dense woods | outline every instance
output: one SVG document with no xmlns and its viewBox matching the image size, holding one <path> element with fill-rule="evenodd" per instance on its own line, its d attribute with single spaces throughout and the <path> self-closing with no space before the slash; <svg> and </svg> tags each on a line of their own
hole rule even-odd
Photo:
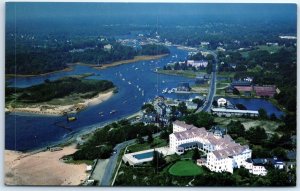
<svg viewBox="0 0 300 191">
<path fill-rule="evenodd" d="M 82 94 L 81 98 L 90 98 L 95 96 L 99 93 L 107 90 L 114 87 L 113 83 L 109 81 L 105 80 L 91 80 L 83 79 L 72 77 L 66 77 L 61 79 L 53 81 L 47 80 L 42 84 L 37 85 L 26 88 L 12 88 L 6 87 L 6 101 L 8 101 L 14 94 L 16 92 L 18 96 L 17 97 L 18 102 L 27 103 L 38 103 L 42 102 L 49 101 L 56 98 L 62 98 L 69 95 L 74 94 Z"/>
</svg>

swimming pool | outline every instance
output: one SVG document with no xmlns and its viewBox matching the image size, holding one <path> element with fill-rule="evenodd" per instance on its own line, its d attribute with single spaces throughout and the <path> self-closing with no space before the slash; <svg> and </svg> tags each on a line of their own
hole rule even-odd
<svg viewBox="0 0 300 191">
<path fill-rule="evenodd" d="M 133 155 L 134 158 L 139 159 L 139 160 L 153 157 L 153 151 L 148 152 L 139 154 Z"/>
</svg>

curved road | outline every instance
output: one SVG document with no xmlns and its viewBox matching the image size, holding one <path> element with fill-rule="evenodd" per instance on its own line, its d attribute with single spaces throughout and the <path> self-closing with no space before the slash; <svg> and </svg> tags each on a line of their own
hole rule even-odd
<svg viewBox="0 0 300 191">
<path fill-rule="evenodd" d="M 206 98 L 206 100 L 203 106 L 196 111 L 198 112 L 202 112 L 200 111 L 209 112 L 213 101 L 214 95 L 215 97 L 216 87 L 216 83 L 217 79 L 216 77 L 217 67 L 217 63 L 218 61 L 216 53 L 212 52 L 214 51 L 209 51 L 205 50 L 214 56 L 215 61 L 212 66 L 211 80 L 209 92 Z"/>
</svg>

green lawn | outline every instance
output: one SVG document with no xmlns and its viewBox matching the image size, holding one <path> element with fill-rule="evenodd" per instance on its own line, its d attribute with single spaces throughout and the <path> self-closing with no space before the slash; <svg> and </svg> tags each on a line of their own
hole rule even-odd
<svg viewBox="0 0 300 191">
<path fill-rule="evenodd" d="M 150 149 L 155 148 L 166 146 L 169 144 L 165 141 L 167 140 L 160 139 L 159 137 L 155 137 L 157 138 L 154 138 L 153 142 L 149 144 L 146 139 L 146 142 L 142 144 L 136 144 L 132 145 L 127 148 L 130 152 L 136 152 Z"/>
<path fill-rule="evenodd" d="M 179 161 L 174 164 L 174 166 L 173 164 L 169 170 L 169 173 L 175 176 L 195 176 L 203 173 L 203 169 L 195 164 L 193 161 L 189 160 L 187 161 Z"/>
</svg>

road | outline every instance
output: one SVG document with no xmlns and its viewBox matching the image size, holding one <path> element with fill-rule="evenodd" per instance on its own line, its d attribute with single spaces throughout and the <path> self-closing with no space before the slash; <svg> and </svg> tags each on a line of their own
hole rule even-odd
<svg viewBox="0 0 300 191">
<path fill-rule="evenodd" d="M 137 140 L 133 139 L 121 143 L 115 146 L 114 150 L 116 150 L 116 154 L 115 152 L 109 159 L 109 161 L 106 167 L 102 180 L 98 186 L 110 186 L 111 184 L 111 180 L 113 176 L 114 171 L 117 165 L 118 156 L 120 155 L 120 151 L 127 146 L 131 144 L 135 143 L 135 141 Z M 157 137 L 160 133 L 155 133 L 157 134 L 153 134 L 153 137 Z M 143 137 L 145 139 L 146 137 L 147 136 Z M 121 154 L 123 154 L 122 152 Z"/>
<path fill-rule="evenodd" d="M 216 53 L 212 52 L 213 51 L 208 51 L 209 52 L 214 56 L 215 60 L 215 62 L 212 67 L 211 80 L 209 90 L 209 92 L 206 98 L 206 100 L 203 106 L 198 109 L 197 112 L 203 111 L 207 112 L 210 111 L 211 106 L 215 95 L 216 89 L 216 84 L 217 80 L 216 76 L 217 68 L 218 59 Z M 208 50 L 204 50 L 206 51 Z"/>
</svg>

